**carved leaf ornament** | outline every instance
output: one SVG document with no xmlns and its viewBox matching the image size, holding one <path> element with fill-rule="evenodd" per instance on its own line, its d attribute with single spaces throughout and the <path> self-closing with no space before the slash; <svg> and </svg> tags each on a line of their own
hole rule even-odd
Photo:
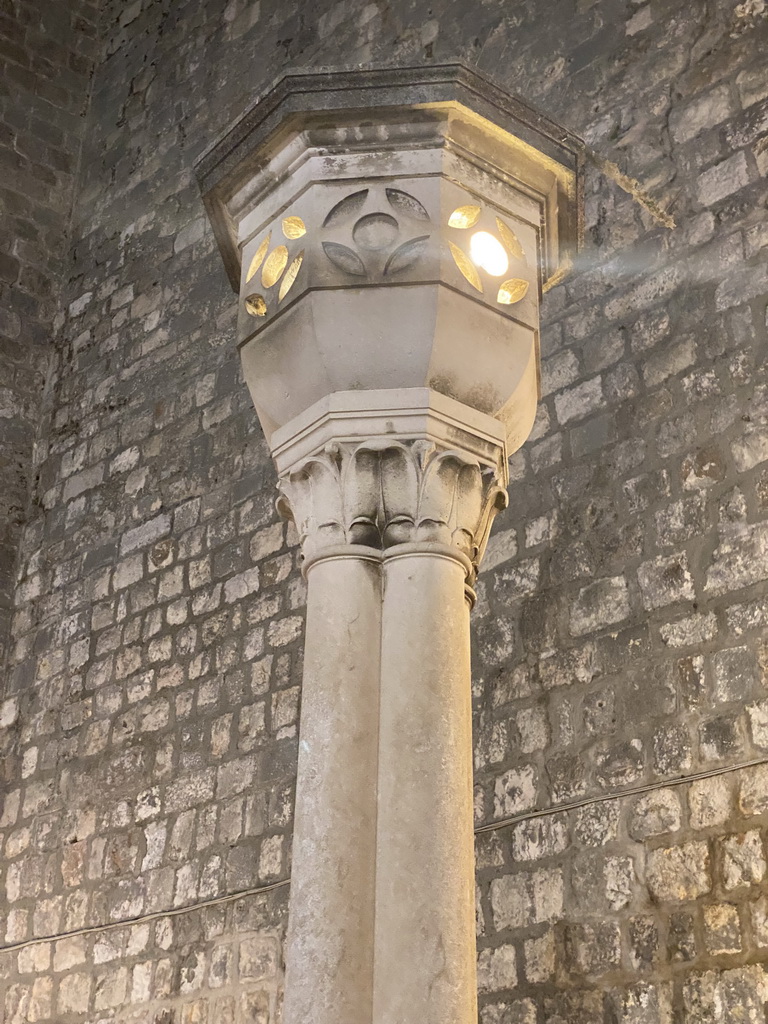
<svg viewBox="0 0 768 1024">
<path fill-rule="evenodd" d="M 305 561 L 312 562 L 327 548 L 357 544 L 384 550 L 403 543 L 430 542 L 459 550 L 477 569 L 496 512 L 506 506 L 507 498 L 493 471 L 470 456 L 454 450 L 441 450 L 426 441 L 403 443 L 384 440 L 352 446 L 335 445 L 305 460 L 279 480 L 279 511 L 296 522 Z"/>
<path fill-rule="evenodd" d="M 403 190 L 387 187 L 384 191 L 389 207 L 398 217 L 382 212 L 360 215 L 368 200 L 370 189 L 361 189 L 346 196 L 333 206 L 322 223 L 324 228 L 349 226 L 350 246 L 334 240 L 322 240 L 322 249 L 329 261 L 345 274 L 354 277 L 369 277 L 366 254 L 384 254 L 383 276 L 389 277 L 400 273 L 416 264 L 425 254 L 430 235 L 421 233 L 397 244 L 403 225 L 411 221 L 429 223 L 429 215 L 419 200 Z M 260 279 L 266 294 L 276 288 L 277 294 L 271 298 L 261 292 L 249 292 L 243 300 L 246 311 L 254 317 L 266 317 L 272 303 L 279 304 L 284 300 L 298 277 L 305 255 L 304 249 L 293 257 L 285 243 L 270 249 L 272 234 L 271 230 L 258 245 L 252 257 L 245 281 L 249 284 L 261 270 Z M 500 276 L 491 260 L 483 261 L 483 245 L 497 265 L 501 253 L 506 266 L 507 256 L 517 263 L 526 263 L 525 253 L 514 231 L 498 215 L 495 219 L 499 238 L 487 231 L 476 232 L 470 239 L 470 254 L 452 240 L 447 243 L 457 268 L 470 285 L 482 294 L 485 286 L 477 268 L 486 270 L 491 276 Z M 529 282 L 523 277 L 509 277 L 499 285 L 495 300 L 501 305 L 512 305 L 522 300 L 528 292 Z M 448 226 L 458 231 L 468 231 L 476 225 L 482 213 L 481 206 L 466 204 L 455 209 L 448 218 Z M 302 237 L 308 232 L 304 222 L 299 216 L 289 215 L 282 220 L 281 233 L 289 243 Z"/>
</svg>

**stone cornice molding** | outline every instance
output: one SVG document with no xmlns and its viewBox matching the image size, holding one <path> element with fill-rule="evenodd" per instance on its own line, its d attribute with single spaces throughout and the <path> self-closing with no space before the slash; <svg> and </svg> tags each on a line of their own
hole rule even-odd
<svg viewBox="0 0 768 1024">
<path fill-rule="evenodd" d="M 427 388 L 405 388 L 335 392 L 316 403 L 275 432 L 271 438 L 272 453 L 279 477 L 309 457 L 323 450 L 332 443 L 360 444 L 376 438 L 402 441 L 419 440 L 429 441 L 441 449 L 457 449 L 475 458 L 482 464 L 494 468 L 503 487 L 508 483 L 508 447 L 503 426 L 495 419 L 449 397 Z"/>
<path fill-rule="evenodd" d="M 373 115 L 391 122 L 394 112 L 409 107 L 420 112 L 422 123 L 462 110 L 490 125 L 498 126 L 515 139 L 520 152 L 537 152 L 539 161 L 546 160 L 549 179 L 539 187 L 543 196 L 546 192 L 550 220 L 568 246 L 579 244 L 583 233 L 583 184 L 584 144 L 577 137 L 505 91 L 475 67 L 455 62 L 449 64 L 394 68 L 371 66 L 365 69 L 315 69 L 284 72 L 233 125 L 229 126 L 197 162 L 196 172 L 212 224 L 234 290 L 238 289 L 240 262 L 237 222 L 256 195 L 263 198 L 275 184 L 275 168 L 266 168 L 265 156 L 274 161 L 274 153 L 284 148 L 282 175 L 294 174 L 301 149 L 313 147 L 312 128 L 328 129 L 329 120 L 334 131 L 349 120 L 357 135 Z M 556 272 L 558 262 L 568 256 L 565 252 L 559 257 L 553 254 L 546 276 Z M 317 140 L 320 152 L 327 153 L 330 142 L 322 136 Z M 302 138 L 296 153 L 286 143 Z M 361 107 L 369 113 L 361 119 Z"/>
<path fill-rule="evenodd" d="M 467 582 L 471 584 L 477 573 L 495 514 L 507 506 L 507 494 L 496 472 L 471 455 L 422 440 L 405 442 L 388 439 L 377 439 L 355 445 L 334 443 L 327 446 L 321 453 L 308 457 L 280 477 L 278 507 L 281 513 L 295 522 L 299 535 L 305 569 L 323 557 L 332 557 L 351 546 L 386 552 L 402 544 L 416 551 L 419 545 L 459 555 L 467 570 Z"/>
</svg>

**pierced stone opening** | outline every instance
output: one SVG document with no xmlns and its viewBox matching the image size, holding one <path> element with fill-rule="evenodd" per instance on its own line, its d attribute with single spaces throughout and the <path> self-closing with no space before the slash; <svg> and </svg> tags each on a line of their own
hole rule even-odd
<svg viewBox="0 0 768 1024">
<path fill-rule="evenodd" d="M 470 242 L 470 256 L 474 264 L 494 277 L 502 277 L 509 268 L 509 258 L 506 251 L 499 240 L 488 231 L 479 231 L 472 235 Z"/>
<path fill-rule="evenodd" d="M 505 281 L 500 286 L 497 297 L 497 301 L 501 304 L 506 304 L 510 305 L 521 301 L 527 293 L 529 287 L 529 283 L 522 279 L 517 279 L 513 278 Z"/>
<path fill-rule="evenodd" d="M 515 234 L 501 219 L 497 217 L 496 224 L 503 243 L 513 258 L 520 260 L 525 260 L 525 255 L 521 243 Z"/>
<path fill-rule="evenodd" d="M 467 255 L 457 246 L 449 240 L 448 244 L 455 263 L 460 272 L 471 285 L 477 290 L 482 293 L 483 290 L 482 283 L 476 268 Z"/>
<path fill-rule="evenodd" d="M 286 267 L 288 260 L 288 250 L 283 244 L 275 248 L 268 256 L 262 272 L 262 283 L 265 288 L 269 288 L 276 284 Z"/>
<path fill-rule="evenodd" d="M 282 224 L 282 230 L 285 237 L 292 240 L 297 239 L 305 235 L 307 230 L 304 222 L 299 216 L 290 216 L 283 219 Z"/>
<path fill-rule="evenodd" d="M 246 278 L 246 283 L 250 281 L 256 273 L 260 267 L 268 250 L 271 238 L 271 231 L 258 247 L 251 261 Z"/>
<path fill-rule="evenodd" d="M 246 297 L 244 301 L 245 308 L 247 313 L 252 316 L 261 317 L 265 316 L 267 312 L 267 305 L 263 296 L 259 294 L 255 293 Z"/>
<path fill-rule="evenodd" d="M 455 209 L 449 217 L 448 224 L 451 228 L 466 229 L 473 227 L 477 222 L 481 213 L 481 208 L 476 205 L 465 205 Z"/>
<path fill-rule="evenodd" d="M 278 301 L 282 301 L 285 297 L 293 285 L 297 277 L 304 258 L 304 251 L 302 250 L 297 257 L 294 258 L 287 270 L 280 285 L 278 296 Z"/>
</svg>

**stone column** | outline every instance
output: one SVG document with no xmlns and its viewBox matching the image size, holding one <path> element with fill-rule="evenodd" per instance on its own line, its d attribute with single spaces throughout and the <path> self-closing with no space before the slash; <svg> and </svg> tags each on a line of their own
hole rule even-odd
<svg viewBox="0 0 768 1024">
<path fill-rule="evenodd" d="M 359 459 L 359 472 L 350 474 L 350 461 L 343 462 L 338 446 L 301 462 L 281 478 L 280 510 L 295 521 L 300 534 L 308 594 L 292 868 L 289 950 L 286 966 L 284 1021 L 353 1024 L 370 1021 L 373 992 L 373 953 L 381 613 L 380 550 L 354 540 L 375 540 L 363 525 L 348 528 L 344 504 L 357 500 L 360 511 L 365 505 L 365 457 Z"/>
<path fill-rule="evenodd" d="M 282 508 L 298 525 L 309 592 L 286 980 L 285 1024 L 476 1024 L 468 600 L 494 513 L 506 498 L 507 459 L 525 442 L 535 420 L 539 369 L 539 306 L 542 290 L 566 274 L 581 238 L 582 146 L 577 139 L 469 68 L 456 65 L 289 74 L 227 130 L 197 164 L 204 199 L 238 302 L 238 330 L 243 372 L 279 475 Z"/>
<path fill-rule="evenodd" d="M 380 701 L 379 770 L 375 936 L 374 1021 L 378 1024 L 474 1024 L 477 1019 L 475 942 L 471 693 L 469 630 L 469 602 L 465 592 L 467 567 L 457 551 L 435 547 L 422 550 L 391 549 L 384 563 L 384 591 Z"/>
<path fill-rule="evenodd" d="M 356 1024 L 371 1020 L 373 951 L 378 723 L 379 647 L 381 608 L 379 561 L 356 555 L 351 548 L 313 562 L 308 573 L 308 602 L 292 865 L 290 943 L 287 971 L 284 1020 Z"/>
<path fill-rule="evenodd" d="M 421 441 L 401 442 L 376 437 L 363 445 L 336 444 L 301 462 L 281 478 L 282 510 L 297 522 L 309 582 L 284 1024 L 474 1024 L 476 1016 L 469 613 L 472 580 L 494 513 L 507 499 L 493 472 L 471 454 Z"/>
</svg>

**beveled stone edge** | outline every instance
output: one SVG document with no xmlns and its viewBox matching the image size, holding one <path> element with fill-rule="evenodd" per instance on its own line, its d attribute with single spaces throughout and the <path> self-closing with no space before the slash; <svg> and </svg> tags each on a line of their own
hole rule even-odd
<svg viewBox="0 0 768 1024">
<path fill-rule="evenodd" d="M 583 165 L 585 145 L 580 138 L 530 107 L 518 97 L 508 92 L 476 68 L 459 61 L 442 64 L 398 67 L 375 65 L 353 69 L 334 67 L 290 70 L 279 75 L 242 116 L 237 119 L 204 151 L 195 164 L 197 179 L 204 194 L 221 185 L 252 152 L 260 147 L 280 124 L 286 114 L 374 107 L 404 107 L 455 100 L 508 131 L 512 124 L 527 131 L 530 137 L 518 131 L 518 136 L 574 172 Z M 407 89 L 416 87 L 423 89 L 418 96 L 404 96 Z M 446 94 L 445 87 L 453 88 L 453 94 Z M 490 116 L 488 110 L 494 110 L 497 116 Z M 370 93 L 364 101 L 361 93 Z"/>
<path fill-rule="evenodd" d="M 239 266 L 232 252 L 233 230 L 227 202 L 253 170 L 255 155 L 293 119 L 323 111 L 419 107 L 451 103 L 458 104 L 545 154 L 573 176 L 573 195 L 565 213 L 570 244 L 576 252 L 582 246 L 584 229 L 583 208 L 585 145 L 577 136 L 556 124 L 470 66 L 458 61 L 439 65 L 391 67 L 376 66 L 354 69 L 298 69 L 282 74 L 241 117 L 234 122 L 196 161 L 195 168 L 204 203 L 234 291 L 239 290 Z"/>
<path fill-rule="evenodd" d="M 387 438 L 393 441 L 426 440 L 450 449 L 458 449 L 475 457 L 483 464 L 493 469 L 504 487 L 508 484 L 507 445 L 503 423 L 429 387 L 335 392 L 323 398 L 274 432 L 268 440 L 279 476 L 302 460 L 325 449 L 327 445 L 335 443 L 361 443 L 376 438 Z"/>
</svg>

